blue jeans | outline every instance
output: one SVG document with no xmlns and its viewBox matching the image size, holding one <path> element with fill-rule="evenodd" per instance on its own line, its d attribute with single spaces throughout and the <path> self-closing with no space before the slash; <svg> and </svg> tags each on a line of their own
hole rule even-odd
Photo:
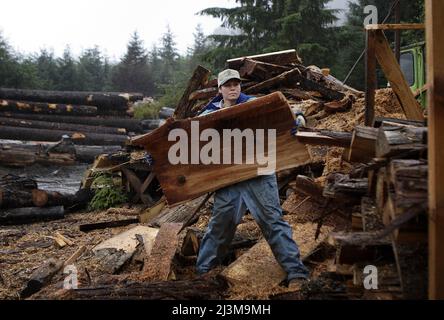
<svg viewBox="0 0 444 320">
<path fill-rule="evenodd" d="M 307 268 L 302 263 L 298 246 L 292 238 L 292 230 L 289 224 L 283 220 L 278 191 L 276 174 L 260 176 L 219 190 L 215 192 L 213 213 L 206 232 L 202 241 L 197 261 L 197 270 L 199 274 L 205 273 L 221 263 L 227 254 L 237 226 L 248 208 L 255 220 L 258 224 L 276 259 L 286 272 L 288 281 L 295 278 L 307 278 L 309 273 Z"/>
</svg>

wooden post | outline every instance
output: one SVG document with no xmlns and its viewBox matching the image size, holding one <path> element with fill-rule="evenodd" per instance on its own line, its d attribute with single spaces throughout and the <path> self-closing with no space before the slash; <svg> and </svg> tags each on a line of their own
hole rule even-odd
<svg viewBox="0 0 444 320">
<path fill-rule="evenodd" d="M 365 85 L 365 99 L 366 103 L 365 114 L 365 126 L 373 126 L 374 118 L 375 91 L 377 87 L 376 68 L 375 42 L 374 32 L 370 30 L 366 30 L 366 43 L 365 66 L 365 76 L 366 80 Z"/>
<path fill-rule="evenodd" d="M 441 0 L 426 0 L 426 32 L 427 54 L 427 68 L 429 91 L 428 89 L 429 141 L 428 155 L 429 167 L 429 299 L 444 299 L 444 190 L 443 186 L 444 176 L 444 148 L 442 147 L 444 136 L 444 99 L 444 62 L 442 58 L 444 54 L 444 14 L 444 2 Z"/>
<path fill-rule="evenodd" d="M 395 55 L 398 62 L 399 64 L 400 60 L 400 54 L 401 36 L 401 32 L 400 30 L 396 30 L 395 33 Z M 394 22 L 395 24 L 399 24 L 401 19 L 401 6 L 400 4 L 401 0 L 398 1 L 397 0 L 393 0 L 396 2 L 397 1 L 397 3 L 394 10 L 395 10 L 394 15 L 395 15 L 394 19 L 395 21 Z"/>
</svg>

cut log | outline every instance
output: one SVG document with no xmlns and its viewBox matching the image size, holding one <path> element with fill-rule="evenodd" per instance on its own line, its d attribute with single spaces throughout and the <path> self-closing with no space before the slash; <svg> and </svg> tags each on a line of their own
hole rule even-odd
<svg viewBox="0 0 444 320">
<path fill-rule="evenodd" d="M 337 132 L 324 130 L 316 131 L 310 130 L 312 131 L 306 131 L 302 129 L 297 132 L 296 137 L 298 141 L 305 144 L 314 145 L 336 146 L 339 147 L 349 147 L 352 139 L 352 134 L 345 132 Z"/>
<path fill-rule="evenodd" d="M 220 279 L 215 277 L 211 278 L 200 278 L 192 280 L 167 281 L 149 282 L 137 282 L 125 280 L 110 284 L 98 283 L 96 287 L 89 287 L 71 290 L 62 290 L 55 292 L 50 299 L 79 300 L 172 300 L 209 300 L 222 299 L 222 294 L 227 288 L 226 283 Z"/>
<path fill-rule="evenodd" d="M 138 226 L 117 235 L 101 243 L 93 248 L 93 251 L 98 259 L 102 270 L 109 273 L 114 273 L 121 269 L 121 268 L 134 254 L 139 243 L 136 235 L 140 235 L 143 239 L 145 250 L 151 250 L 155 238 L 158 232 L 158 229 L 151 228 L 143 226 Z"/>
<path fill-rule="evenodd" d="M 350 150 L 348 157 L 348 162 L 360 162 L 365 163 L 369 161 L 376 156 L 375 150 L 376 146 L 376 142 L 378 134 L 378 129 L 374 128 L 361 126 L 356 126 L 353 133 Z"/>
<path fill-rule="evenodd" d="M 20 100 L 41 102 L 56 103 L 73 104 L 93 106 L 98 106 L 102 108 L 114 108 L 127 109 L 129 102 L 132 102 L 143 99 L 143 94 L 137 93 L 100 92 L 87 92 L 65 91 L 26 90 L 16 89 L 0 88 L 0 98 L 3 99 Z"/>
<path fill-rule="evenodd" d="M 39 222 L 60 219 L 64 218 L 64 210 L 63 206 L 57 206 L 55 207 L 42 208 L 36 207 L 29 207 L 13 209 L 0 211 L 0 225 L 19 224 L 26 224 L 34 222 Z"/>
<path fill-rule="evenodd" d="M 78 132 L 66 130 L 55 130 L 41 129 L 25 128 L 5 126 L 0 126 L 0 139 L 24 140 L 39 141 L 60 141 L 63 135 L 70 135 L 74 144 L 93 145 L 124 145 L 128 140 L 128 136 L 109 134 L 105 134 L 86 132 Z"/>
<path fill-rule="evenodd" d="M 203 67 L 199 65 L 195 70 L 178 104 L 173 115 L 174 119 L 184 119 L 188 117 L 193 116 L 191 113 L 194 102 L 189 100 L 190 95 L 195 91 L 199 89 L 208 82 L 209 77 L 211 72 Z"/>
<path fill-rule="evenodd" d="M 135 218 L 133 219 L 117 220 L 104 222 L 85 224 L 83 224 L 79 226 L 79 230 L 83 232 L 86 232 L 94 230 L 102 229 L 119 227 L 126 226 L 132 224 L 139 223 L 139 219 Z"/>
<path fill-rule="evenodd" d="M 350 109 L 353 103 L 353 101 L 348 95 L 341 100 L 328 102 L 324 104 L 324 110 L 330 113 L 338 112 L 342 112 L 346 111 Z"/>
<path fill-rule="evenodd" d="M 36 163 L 46 165 L 50 164 L 55 165 L 75 165 L 77 160 L 79 162 L 92 163 L 97 156 L 103 154 L 115 153 L 122 150 L 122 146 L 91 146 L 73 145 L 73 152 L 46 152 L 58 143 L 47 142 L 43 143 L 29 141 L 9 140 L 0 140 L 0 163 L 1 165 L 22 167 L 31 165 Z M 8 141 L 5 143 L 2 141 Z"/>
<path fill-rule="evenodd" d="M 25 288 L 20 292 L 20 297 L 23 299 L 27 298 L 39 291 L 46 285 L 50 282 L 54 275 L 59 271 L 60 271 L 63 266 L 63 262 L 53 259 L 49 259 L 41 266 L 32 273 L 27 283 Z"/>
<path fill-rule="evenodd" d="M 309 162 L 310 158 L 306 147 L 289 134 L 294 122 L 294 116 L 285 98 L 282 93 L 279 92 L 250 101 L 231 108 L 227 108 L 198 118 L 179 121 L 168 120 L 163 126 L 148 134 L 133 139 L 132 144 L 143 146 L 155 158 L 154 171 L 168 201 L 169 205 L 177 204 L 229 185 L 256 177 L 260 171 L 264 174 L 300 166 Z M 213 151 L 214 156 L 217 150 L 218 157 L 213 156 L 208 165 L 202 165 L 197 157 L 209 147 L 204 141 L 199 141 L 200 133 L 209 128 L 217 131 L 222 136 L 222 131 L 237 129 L 241 132 L 250 132 L 253 140 L 246 144 L 241 141 L 234 142 L 240 144 L 235 153 L 242 157 L 234 163 L 222 164 L 224 159 L 217 159 L 225 154 L 226 158 L 234 153 L 233 147 L 220 144 Z M 181 128 L 193 142 L 191 146 L 191 165 L 188 159 L 172 166 L 168 159 L 169 149 L 178 143 L 174 141 L 168 141 L 168 137 L 172 128 L 176 129 Z M 265 160 L 260 165 L 257 159 L 261 156 L 268 160 L 267 152 L 263 152 L 261 140 L 254 132 L 276 133 L 276 163 L 268 163 L 268 170 L 265 166 Z M 254 139 L 257 143 L 259 155 L 247 154 L 247 145 L 254 145 Z M 268 152 L 274 152 L 271 148 Z"/>
<path fill-rule="evenodd" d="M 242 66 L 239 71 L 242 78 L 248 78 L 253 79 L 259 81 L 263 81 L 269 78 L 290 70 L 292 68 L 283 66 L 270 63 L 263 62 L 251 59 L 246 58 L 244 61 Z"/>
<path fill-rule="evenodd" d="M 377 232 L 355 232 L 351 233 L 331 233 L 328 238 L 329 244 L 338 248 L 336 256 L 336 264 L 345 264 L 364 263 L 366 262 L 371 263 L 377 260 L 380 261 L 387 261 L 394 262 L 395 260 L 391 239 L 389 237 L 379 238 Z"/>
<path fill-rule="evenodd" d="M 286 273 L 278 263 L 275 258 L 267 242 L 264 238 L 255 245 L 224 270 L 221 274 L 231 285 L 238 285 L 252 289 L 260 290 L 269 289 L 279 285 L 286 277 Z M 316 224 L 306 223 L 293 226 L 293 238 L 299 247 L 302 259 L 308 254 L 320 243 L 330 230 L 324 226 L 322 233 L 321 240 L 314 240 L 314 235 L 316 231 Z"/>
<path fill-rule="evenodd" d="M 227 60 L 227 64 L 229 68 L 239 70 L 242 66 L 246 58 L 253 60 L 269 63 L 282 66 L 293 64 L 300 64 L 301 60 L 297 53 L 295 49 L 290 49 L 292 50 L 288 50 L 263 54 L 248 56 L 237 58 Z"/>
<path fill-rule="evenodd" d="M 75 105 L 55 104 L 40 102 L 19 101 L 7 100 L 0 100 L 0 112 L 27 113 L 48 114 L 69 115 L 84 116 L 93 115 L 97 115 L 97 107 L 93 106 Z"/>
<path fill-rule="evenodd" d="M 379 128 L 378 135 L 376 142 L 376 157 L 391 157 L 404 154 L 408 155 L 419 154 L 427 150 L 427 128 L 421 127 L 392 126 L 388 127 L 383 126 Z"/>
<path fill-rule="evenodd" d="M 174 112 L 174 108 L 162 107 L 159 112 L 159 118 L 164 119 L 166 119 L 173 116 Z"/>
<path fill-rule="evenodd" d="M 17 127 L 32 128 L 44 129 L 57 130 L 65 130 L 79 132 L 88 132 L 108 134 L 117 134 L 122 135 L 126 134 L 126 129 L 122 128 L 103 127 L 97 126 L 91 126 L 76 124 L 71 124 L 54 122 L 50 122 L 35 120 L 31 120 L 17 119 L 4 117 L 0 117 L 0 125 L 7 126 Z"/>
<path fill-rule="evenodd" d="M 428 167 L 427 162 L 415 160 L 393 160 L 390 164 L 389 170 L 390 182 L 394 185 L 395 202 L 397 207 L 405 209 L 423 207 L 426 211 L 428 200 Z"/>
<path fill-rule="evenodd" d="M 152 249 L 147 254 L 147 258 L 144 265 L 143 272 L 143 279 L 146 281 L 151 281 L 160 280 L 165 281 L 169 280 L 172 272 L 172 262 L 178 247 L 178 233 L 182 228 L 182 223 L 167 223 L 161 227 L 155 239 Z"/>
<path fill-rule="evenodd" d="M 78 124 L 92 126 L 97 126 L 119 128 L 123 128 L 130 132 L 143 133 L 145 129 L 151 129 L 151 127 L 142 125 L 143 121 L 141 120 L 118 117 L 85 117 L 57 115 L 31 114 L 22 114 L 1 112 L 0 115 L 3 117 L 10 117 L 18 119 L 23 119 L 41 121 L 49 122 L 68 123 Z M 159 124 L 159 120 L 149 120 L 151 121 L 155 121 Z"/>
<path fill-rule="evenodd" d="M 360 197 L 367 194 L 368 190 L 368 178 L 355 179 L 351 179 L 348 175 L 337 173 L 333 173 L 328 176 L 323 192 L 324 197 L 336 199 L 341 198 L 352 197 Z"/>
<path fill-rule="evenodd" d="M 250 94 L 261 93 L 262 91 L 271 89 L 282 86 L 290 86 L 291 83 L 296 81 L 296 76 L 300 76 L 301 72 L 298 67 L 288 71 L 287 71 L 276 76 L 265 80 L 264 81 L 245 90 L 245 93 Z"/>
<path fill-rule="evenodd" d="M 149 119 L 145 120 L 141 120 L 140 124 L 144 130 L 153 130 L 159 127 L 164 121 L 159 119 Z"/>
<path fill-rule="evenodd" d="M 185 227 L 190 225 L 194 223 L 193 217 L 202 206 L 202 203 L 206 197 L 205 195 L 174 207 L 166 207 L 161 211 L 159 215 L 150 221 L 149 224 L 154 227 L 160 227 L 166 223 L 182 223 Z"/>
<path fill-rule="evenodd" d="M 298 191 L 300 191 L 322 205 L 326 204 L 327 200 L 323 195 L 323 188 L 319 185 L 312 179 L 308 177 L 300 175 L 298 175 L 296 179 L 296 184 L 295 186 Z"/>
</svg>

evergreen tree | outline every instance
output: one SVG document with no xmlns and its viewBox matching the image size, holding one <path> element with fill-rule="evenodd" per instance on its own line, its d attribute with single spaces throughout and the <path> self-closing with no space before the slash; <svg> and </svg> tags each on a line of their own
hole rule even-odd
<svg viewBox="0 0 444 320">
<path fill-rule="evenodd" d="M 79 90 L 86 91 L 101 91 L 105 84 L 106 80 L 104 61 L 104 58 L 101 53 L 98 47 L 97 46 L 84 50 L 79 58 L 78 69 L 78 73 L 81 80 L 79 84 Z"/>
<path fill-rule="evenodd" d="M 54 56 L 54 52 L 46 49 L 42 49 L 39 54 L 39 55 L 35 57 L 35 62 L 37 70 L 38 84 L 38 88 L 48 90 L 54 90 L 59 80 L 58 69 L 56 60 Z"/>
<path fill-rule="evenodd" d="M 162 45 L 160 49 L 160 53 L 161 63 L 162 67 L 160 80 L 162 85 L 168 84 L 172 84 L 174 81 L 174 74 L 176 69 L 178 65 L 178 60 L 179 55 L 176 48 L 176 44 L 174 40 L 174 36 L 169 26 L 167 26 L 167 31 L 163 35 L 161 39 L 161 43 Z"/>
<path fill-rule="evenodd" d="M 154 85 L 149 68 L 148 61 L 148 56 L 144 47 L 143 42 L 139 37 L 138 33 L 134 32 L 131 36 L 131 38 L 127 46 L 127 51 L 115 69 L 112 76 L 112 84 L 117 90 L 139 92 L 150 95 L 154 92 Z"/>
<path fill-rule="evenodd" d="M 76 62 L 72 55 L 71 51 L 69 46 L 67 46 L 64 51 L 62 58 L 59 58 L 57 61 L 59 76 L 59 82 L 55 85 L 56 90 L 68 91 L 71 90 L 79 90 L 80 88 L 77 72 Z"/>
</svg>

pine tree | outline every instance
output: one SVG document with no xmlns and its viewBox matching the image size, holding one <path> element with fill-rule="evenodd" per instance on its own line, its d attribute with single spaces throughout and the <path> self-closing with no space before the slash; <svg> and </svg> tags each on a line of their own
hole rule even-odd
<svg viewBox="0 0 444 320">
<path fill-rule="evenodd" d="M 66 91 L 71 90 L 79 90 L 78 78 L 77 71 L 76 62 L 72 55 L 71 50 L 69 46 L 67 46 L 64 51 L 62 58 L 59 58 L 57 61 L 59 76 L 59 80 L 55 87 L 57 91 L 58 90 Z"/>
<path fill-rule="evenodd" d="M 170 84 L 174 82 L 174 72 L 178 66 L 178 62 L 177 60 L 179 56 L 174 39 L 174 36 L 168 24 L 167 30 L 163 35 L 161 41 L 162 45 L 160 49 L 160 55 L 162 67 L 160 80 L 162 84 Z"/>
<path fill-rule="evenodd" d="M 131 36 L 131 38 L 127 46 L 127 51 L 119 63 L 115 68 L 112 77 L 112 81 L 113 87 L 117 89 L 117 90 L 139 92 L 149 95 L 153 94 L 154 90 L 154 85 L 149 68 L 148 61 L 148 56 L 141 40 L 137 32 L 134 32 Z"/>
</svg>

